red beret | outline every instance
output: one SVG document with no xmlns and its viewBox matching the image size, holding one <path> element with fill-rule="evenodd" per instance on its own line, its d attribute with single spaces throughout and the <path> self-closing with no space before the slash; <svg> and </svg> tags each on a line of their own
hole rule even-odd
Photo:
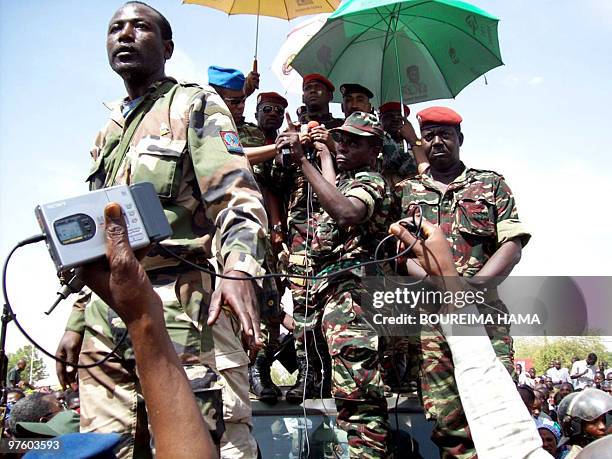
<svg viewBox="0 0 612 459">
<path fill-rule="evenodd" d="M 389 111 L 400 111 L 401 113 L 401 104 L 398 102 L 387 102 L 379 107 L 379 110 L 381 114 L 382 114 Z M 408 106 L 404 104 L 404 113 L 406 117 L 410 114 L 410 110 Z"/>
<path fill-rule="evenodd" d="M 287 108 L 288 104 L 287 100 L 279 94 L 275 92 L 263 92 L 258 94 L 257 101 L 257 107 L 262 103 L 266 102 L 273 103 L 280 105 L 284 108 Z"/>
<path fill-rule="evenodd" d="M 417 118 L 421 127 L 422 126 L 427 124 L 442 125 L 459 125 L 462 121 L 462 117 L 457 113 L 451 109 L 445 107 L 441 107 L 429 107 L 417 113 Z"/>
<path fill-rule="evenodd" d="M 315 81 L 317 81 L 321 83 L 326 86 L 332 94 L 335 90 L 335 88 L 331 81 L 330 81 L 322 75 L 321 74 L 313 73 L 314 74 L 309 74 L 303 77 L 303 86 L 310 82 Z"/>
</svg>

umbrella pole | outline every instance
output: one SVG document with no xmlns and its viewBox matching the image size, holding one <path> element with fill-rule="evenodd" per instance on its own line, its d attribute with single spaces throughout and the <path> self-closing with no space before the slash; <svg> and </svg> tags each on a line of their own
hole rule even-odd
<svg viewBox="0 0 612 459">
<path fill-rule="evenodd" d="M 258 41 L 259 29 L 260 9 L 260 0 L 258 0 L 258 9 L 256 23 L 256 32 L 255 47 L 254 60 L 257 61 L 258 49 Z"/>
<path fill-rule="evenodd" d="M 405 115 L 403 96 L 403 92 L 401 82 L 401 72 L 399 60 L 399 54 L 397 44 L 397 23 L 394 33 L 394 45 L 398 82 L 399 96 L 401 108 L 402 117 L 405 118 L 406 114 Z M 399 14 L 398 19 L 399 21 Z"/>
<path fill-rule="evenodd" d="M 394 33 L 394 47 L 395 53 L 398 82 L 399 95 L 401 112 L 402 118 L 405 119 L 407 115 L 406 115 L 404 106 L 402 85 L 401 84 L 401 71 L 399 61 L 399 55 L 397 43 L 397 39 L 398 35 L 397 30 L 397 22 L 399 22 L 399 13 L 396 21 L 396 25 Z M 404 151 L 408 151 L 408 147 L 406 139 L 402 139 L 403 147 L 404 147 Z"/>
</svg>

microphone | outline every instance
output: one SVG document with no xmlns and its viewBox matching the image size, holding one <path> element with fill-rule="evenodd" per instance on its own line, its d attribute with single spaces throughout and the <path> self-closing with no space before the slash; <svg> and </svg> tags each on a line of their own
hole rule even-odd
<svg viewBox="0 0 612 459">
<path fill-rule="evenodd" d="M 83 281 L 79 278 L 77 274 L 73 274 L 71 278 L 65 283 L 63 285 L 57 293 L 57 298 L 49 310 L 45 312 L 46 315 L 50 315 L 60 302 L 68 297 L 71 293 L 78 293 L 85 285 Z"/>
</svg>

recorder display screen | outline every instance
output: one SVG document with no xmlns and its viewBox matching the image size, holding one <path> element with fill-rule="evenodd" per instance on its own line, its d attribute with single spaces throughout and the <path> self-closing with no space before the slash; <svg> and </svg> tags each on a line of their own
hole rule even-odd
<svg viewBox="0 0 612 459">
<path fill-rule="evenodd" d="M 82 214 L 78 214 L 56 221 L 54 224 L 55 231 L 60 242 L 65 245 L 78 242 L 89 239 L 95 234 L 95 226 L 93 221 L 89 216 Z"/>
</svg>

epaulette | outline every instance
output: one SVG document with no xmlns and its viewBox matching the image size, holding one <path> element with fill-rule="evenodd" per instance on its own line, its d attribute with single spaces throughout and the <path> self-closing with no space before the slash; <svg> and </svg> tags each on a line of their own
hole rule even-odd
<svg viewBox="0 0 612 459">
<path fill-rule="evenodd" d="M 498 172 L 492 170 L 482 169 L 470 168 L 469 167 L 468 172 L 474 172 L 477 174 L 488 174 L 493 175 L 499 178 L 503 178 L 503 175 L 498 173 Z"/>
<path fill-rule="evenodd" d="M 198 87 L 202 89 L 204 88 L 198 83 L 194 82 L 190 82 L 182 80 L 180 80 L 177 82 L 180 86 L 185 87 Z"/>
</svg>

